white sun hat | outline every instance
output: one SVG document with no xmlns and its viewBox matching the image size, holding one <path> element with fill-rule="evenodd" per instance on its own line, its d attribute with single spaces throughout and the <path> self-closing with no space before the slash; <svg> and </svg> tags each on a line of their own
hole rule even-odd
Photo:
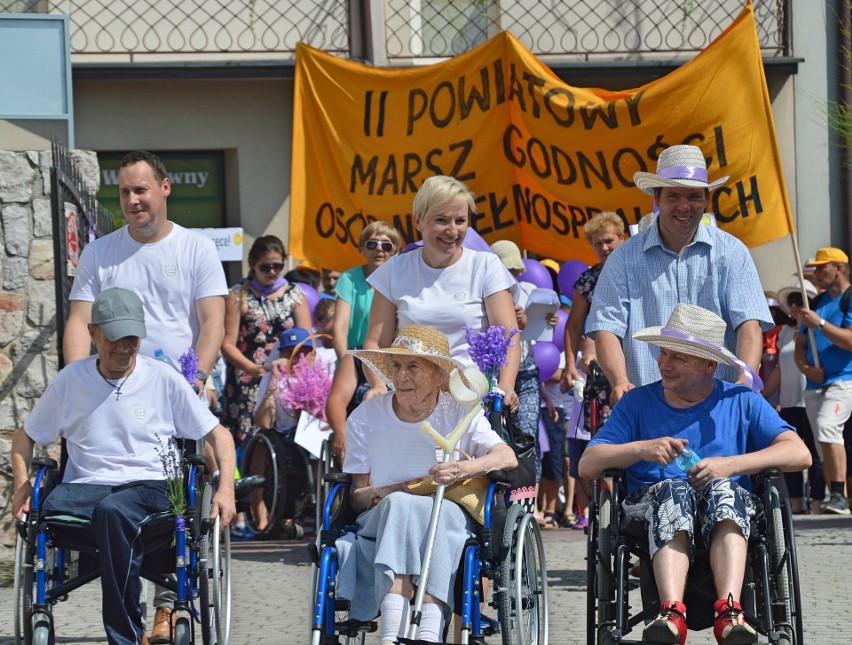
<svg viewBox="0 0 852 645">
<path fill-rule="evenodd" d="M 663 187 L 686 188 L 701 188 L 713 190 L 724 184 L 729 177 L 725 176 L 709 184 L 705 157 L 699 147 L 690 145 L 676 145 L 668 148 L 660 154 L 657 164 L 657 174 L 639 171 L 634 174 L 633 179 L 637 188 L 649 195 L 653 195 L 654 189 Z"/>
</svg>

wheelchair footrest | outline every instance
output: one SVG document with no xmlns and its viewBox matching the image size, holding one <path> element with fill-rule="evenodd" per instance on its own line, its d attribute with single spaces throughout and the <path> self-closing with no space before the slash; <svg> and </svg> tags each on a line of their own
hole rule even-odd
<svg viewBox="0 0 852 645">
<path fill-rule="evenodd" d="M 354 637 L 361 633 L 374 633 L 378 628 L 377 622 L 373 621 L 366 621 L 349 620 L 337 623 L 337 630 L 339 634 L 350 637 Z"/>
</svg>

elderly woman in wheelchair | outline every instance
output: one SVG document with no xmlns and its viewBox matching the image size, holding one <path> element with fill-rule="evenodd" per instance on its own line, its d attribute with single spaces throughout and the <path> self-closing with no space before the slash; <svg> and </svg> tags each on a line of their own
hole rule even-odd
<svg viewBox="0 0 852 645">
<path fill-rule="evenodd" d="M 699 530 L 710 551 L 710 566 L 716 591 L 714 633 L 719 644 L 757 643 L 757 632 L 744 618 L 740 599 L 746 568 L 750 521 L 756 506 L 748 476 L 772 467 L 787 471 L 801 470 L 811 465 L 808 449 L 794 431 L 759 394 L 759 378 L 723 346 L 725 322 L 713 313 L 697 306 L 678 304 L 665 326 L 646 328 L 634 337 L 658 347 L 661 381 L 631 390 L 614 408 L 608 422 L 593 439 L 578 466 L 583 479 L 595 480 L 607 469 L 626 469 L 627 491 L 624 506 L 627 517 L 645 519 L 652 567 L 661 603 L 658 615 L 643 629 L 644 642 L 685 644 L 687 629 L 684 593 L 694 547 L 693 530 Z M 740 367 L 754 390 L 714 378 L 718 363 Z M 688 463 L 678 457 L 688 449 L 701 458 Z"/>
<path fill-rule="evenodd" d="M 493 430 L 480 410 L 462 436 L 452 460 L 440 463 L 432 439 L 418 429 L 426 421 L 443 436 L 449 435 L 469 411 L 447 394 L 448 376 L 454 368 L 462 369 L 450 356 L 447 339 L 431 327 L 412 325 L 402 329 L 389 349 L 352 351 L 393 388 L 389 393 L 364 401 L 347 420 L 347 449 L 343 472 L 352 474 L 351 505 L 358 512 L 357 531 L 337 540 L 341 570 L 336 593 L 350 601 L 352 618 L 369 621 L 381 611 L 381 643 L 394 642 L 407 631 L 410 604 L 420 579 L 424 545 L 434 498 L 414 494 L 406 481 L 426 474 L 440 484 L 453 485 L 500 469 L 512 469 L 518 464 L 514 453 Z M 474 534 L 474 520 L 462 507 L 446 499 L 442 503 L 418 635 L 420 641 L 441 642 L 444 621 L 452 607 L 456 569 L 466 541 Z"/>
<path fill-rule="evenodd" d="M 211 519 L 218 517 L 224 527 L 234 515 L 234 447 L 228 431 L 220 424 L 179 373 L 160 362 L 138 355 L 140 341 L 146 334 L 142 303 L 135 294 L 122 288 L 105 289 L 94 302 L 89 330 L 97 355 L 71 363 L 56 376 L 13 439 L 12 462 L 15 481 L 13 504 L 15 515 L 19 520 L 32 511 L 44 519 L 56 514 L 90 522 L 98 547 L 103 598 L 103 620 L 109 643 L 125 645 L 143 642 L 144 632 L 140 602 L 140 572 L 145 551 L 145 533 L 142 529 L 148 518 L 170 510 L 161 455 L 171 439 L 209 440 L 221 471 L 221 483 L 209 502 Z M 46 446 L 62 438 L 69 453 L 62 482 L 43 501 L 41 485 L 35 491 L 28 476 L 35 442 Z M 29 613 L 34 614 L 32 630 L 53 643 L 49 603 L 58 599 L 40 589 Z M 31 528 L 44 535 L 41 522 Z M 42 575 L 44 562 L 34 568 Z M 36 558 L 46 558 L 41 550 Z M 38 547 L 43 550 L 43 536 Z"/>
</svg>

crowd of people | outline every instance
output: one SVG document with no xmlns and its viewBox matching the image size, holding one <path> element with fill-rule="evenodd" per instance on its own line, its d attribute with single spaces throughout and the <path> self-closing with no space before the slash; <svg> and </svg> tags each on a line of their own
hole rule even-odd
<svg viewBox="0 0 852 645">
<path fill-rule="evenodd" d="M 383 644 L 405 635 L 421 557 L 417 548 L 433 498 L 413 495 L 404 481 L 376 485 L 372 446 L 387 433 L 411 433 L 424 420 L 447 436 L 465 414 L 446 393 L 450 372 L 474 366 L 467 332 L 499 327 L 511 341 L 494 383 L 515 426 L 536 440 L 537 520 L 542 529 L 585 528 L 592 482 L 607 468 L 627 469 L 629 511 L 646 520 L 662 604 L 644 637 L 655 642 L 684 643 L 686 630 L 683 594 L 696 512 L 711 553 L 718 593 L 716 636 L 720 643 L 756 642 L 738 604 L 752 502 L 745 476 L 769 465 L 788 471 L 780 484 L 796 513 L 849 514 L 847 456 L 852 443 L 852 320 L 848 256 L 841 249 L 823 247 L 804 268 L 804 279 L 774 293 L 764 292 L 750 253 L 736 237 L 701 222 L 711 193 L 728 179 L 709 180 L 702 150 L 686 144 L 665 149 L 654 172 L 636 172 L 634 183 L 655 205 L 629 239 L 621 216 L 603 211 L 587 221 L 583 232 L 598 262 L 566 280 L 555 260 L 539 258 L 545 277 L 531 281 L 530 258 L 512 240 L 495 240 L 488 250 L 471 243 L 475 196 L 463 182 L 447 176 L 431 176 L 417 191 L 411 211 L 421 243 L 405 246 L 400 232 L 384 221 L 369 223 L 357 239 L 364 264 L 341 271 L 324 268 L 326 258 L 301 258 L 295 268 L 280 238 L 268 234 L 255 239 L 247 256 L 248 274 L 230 288 L 211 241 L 167 219 L 170 182 L 162 162 L 150 152 L 129 153 L 119 165 L 119 194 L 127 226 L 87 245 L 81 256 L 62 346 L 66 367 L 19 430 L 14 444 L 15 512 L 20 516 L 29 506 L 28 469 L 34 443 L 63 437 L 72 446 L 110 439 L 93 437 L 110 402 L 139 406 L 146 394 L 164 402 L 155 411 L 163 436 L 210 437 L 212 470 L 221 492 L 213 511 L 232 523 L 235 537 L 252 537 L 234 501 L 241 447 L 254 432 L 280 432 L 295 451 L 294 433 L 302 415 L 316 416 L 332 430 L 328 460 L 352 477 L 360 538 L 342 544 L 340 594 L 353 600 L 353 616 L 369 619 L 381 611 Z M 135 567 L 125 572 L 136 584 L 104 586 L 104 622 L 111 643 L 169 643 L 172 597 L 157 587 L 152 634 L 145 634 L 146 594 Z M 476 521 L 464 510 L 445 500 L 436 577 L 430 577 L 418 638 L 438 642 L 452 605 L 453 566 Z M 160 465 L 151 449 L 104 453 L 114 464 L 90 463 L 69 447 L 73 483 L 99 486 L 74 504 L 98 507 L 125 490 L 128 481 L 157 482 Z M 502 432 L 480 414 L 463 436 L 460 451 L 428 472 L 437 482 L 451 484 L 518 463 Z M 314 409 L 287 397 L 298 361 L 310 362 L 319 378 Z M 90 420 L 71 416 L 51 426 L 47 400 L 63 409 L 70 378 L 85 390 Z M 133 414 L 106 414 L 114 435 L 127 432 L 122 444 L 139 440 L 139 428 L 130 427 Z M 198 361 L 188 385 L 165 374 L 190 349 Z M 244 491 L 256 527 L 269 523 L 260 490 Z M 101 553 L 105 570 L 133 557 L 133 545 Z M 559 363 L 543 365 L 544 333 L 556 333 Z M 703 458 L 685 474 L 672 464 L 687 446 Z M 134 500 L 141 515 L 161 509 L 141 488 Z M 680 508 L 679 522 L 660 522 L 660 506 Z M 552 293 L 552 308 L 540 314 L 536 289 Z M 129 514 L 121 530 L 125 535 L 139 518 Z M 159 380 L 142 382 L 142 373 L 156 373 Z"/>
</svg>

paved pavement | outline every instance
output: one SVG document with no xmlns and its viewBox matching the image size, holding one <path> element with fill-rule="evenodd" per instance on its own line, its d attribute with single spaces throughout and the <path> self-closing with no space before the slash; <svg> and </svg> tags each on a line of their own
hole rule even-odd
<svg viewBox="0 0 852 645">
<path fill-rule="evenodd" d="M 234 544 L 233 551 L 234 595 L 234 621 L 231 643 L 235 645 L 301 645 L 308 642 L 309 592 L 311 573 L 303 540 L 290 542 L 246 542 Z M 805 621 L 805 643 L 825 645 L 850 643 L 849 622 L 852 599 L 852 517 L 796 517 L 796 530 Z M 544 533 L 549 576 L 550 604 L 550 644 L 571 645 L 585 641 L 585 539 L 581 531 L 555 530 Z M 105 644 L 99 613 L 100 593 L 98 585 L 89 585 L 74 593 L 69 600 L 56 606 L 57 644 Z M 13 644 L 11 585 L 0 588 L 0 645 Z M 699 633 L 690 632 L 689 643 L 693 645 L 713 644 L 712 629 Z M 379 639 L 373 638 L 367 643 L 375 645 Z"/>
</svg>

